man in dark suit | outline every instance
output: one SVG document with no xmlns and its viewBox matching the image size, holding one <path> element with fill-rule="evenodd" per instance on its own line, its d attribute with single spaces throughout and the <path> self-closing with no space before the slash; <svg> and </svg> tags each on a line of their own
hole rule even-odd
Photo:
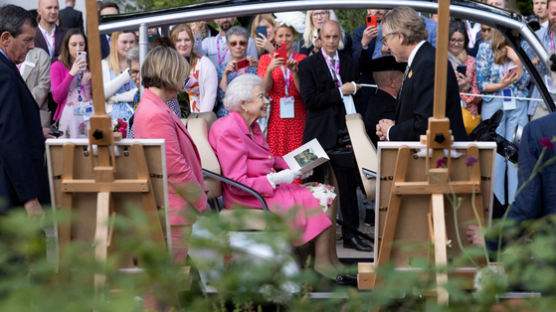
<svg viewBox="0 0 556 312">
<path fill-rule="evenodd" d="M 99 4 L 99 15 L 101 16 L 110 15 L 114 15 L 119 14 L 119 8 L 117 4 L 112 2 L 104 1 Z M 102 59 L 108 57 L 110 50 L 110 34 L 100 34 L 101 55 Z"/>
<path fill-rule="evenodd" d="M 29 215 L 43 214 L 42 205 L 48 202 L 48 184 L 44 164 L 45 138 L 42 131 L 38 107 L 15 65 L 24 61 L 27 53 L 34 45 L 33 41 L 35 34 L 36 22 L 28 12 L 22 8 L 12 5 L 8 5 L 0 8 L 0 154 L 0 214 L 4 214 L 15 207 L 23 206 Z"/>
<path fill-rule="evenodd" d="M 388 47 L 398 62 L 407 62 L 408 64 L 399 95 L 396 102 L 396 120 L 382 119 L 376 127 L 377 135 L 381 140 L 398 141 L 419 141 L 421 135 L 425 134 L 428 127 L 428 119 L 433 113 L 434 87 L 435 49 L 427 40 L 427 33 L 424 21 L 417 12 L 408 7 L 398 7 L 387 13 L 383 18 L 382 29 L 383 34 L 382 39 L 384 45 Z M 463 123 L 461 112 L 458 84 L 454 72 L 451 68 L 447 68 L 446 117 L 450 119 L 450 128 L 456 141 L 468 140 Z"/>
<path fill-rule="evenodd" d="M 547 165 L 549 160 L 556 157 L 556 148 L 554 145 L 553 139 L 556 134 L 556 113 L 552 113 L 543 117 L 531 121 L 524 127 L 519 148 L 519 168 L 520 172 L 518 185 L 523 188 L 517 195 L 508 213 L 507 218 L 514 221 L 518 227 L 524 221 L 539 219 L 556 213 L 556 187 L 556 163 Z M 479 245 L 484 244 L 484 240 L 477 226 L 469 226 L 466 234 L 470 242 Z M 497 240 L 491 240 L 487 242 L 489 249 L 496 250 L 497 246 Z M 539 173 L 535 173 L 538 167 L 546 165 Z M 537 164 L 543 150 L 544 152 L 542 160 Z M 529 179 L 533 174 L 533 178 L 529 181 Z"/>
<path fill-rule="evenodd" d="M 345 118 L 346 113 L 354 113 L 356 100 L 351 97 L 357 93 L 358 87 L 355 82 L 359 77 L 359 72 L 356 63 L 352 60 L 351 55 L 338 53 L 338 46 L 341 39 L 340 27 L 337 22 L 329 20 L 322 25 L 321 34 L 322 46 L 321 51 L 306 58 L 299 64 L 300 90 L 307 113 L 303 139 L 304 144 L 316 137 L 331 159 L 331 164 L 338 181 L 340 197 L 340 207 L 343 219 L 342 230 L 345 248 L 353 248 L 365 251 L 371 251 L 372 247 L 366 244 L 353 234 L 350 228 L 358 229 L 359 219 L 356 193 L 358 172 L 353 153 L 349 146 L 349 138 L 347 134 Z M 324 174 L 323 170 L 324 166 L 317 167 L 312 178 L 322 182 Z"/>
<path fill-rule="evenodd" d="M 364 51 L 361 55 L 360 67 L 363 72 L 371 74 L 379 89 L 372 89 L 371 95 L 368 100 L 369 104 L 364 116 L 365 129 L 376 148 L 378 139 L 376 135 L 376 126 L 381 119 L 394 119 L 396 108 L 396 98 L 400 89 L 403 78 L 403 74 L 407 65 L 406 63 L 397 63 L 394 57 L 390 56 L 386 56 L 370 60 Z"/>
<path fill-rule="evenodd" d="M 66 32 L 65 28 L 56 26 L 59 16 L 59 7 L 58 0 L 39 0 L 39 6 L 37 10 L 39 18 L 39 24 L 36 29 L 35 40 L 34 42 L 35 46 L 44 49 L 50 56 L 53 63 L 56 60 L 60 52 L 64 37 Z"/>
<path fill-rule="evenodd" d="M 74 9 L 75 4 L 75 0 L 66 0 L 66 7 L 59 11 L 60 26 L 67 29 L 72 28 L 79 28 L 83 33 L 83 21 L 82 12 Z"/>
</svg>

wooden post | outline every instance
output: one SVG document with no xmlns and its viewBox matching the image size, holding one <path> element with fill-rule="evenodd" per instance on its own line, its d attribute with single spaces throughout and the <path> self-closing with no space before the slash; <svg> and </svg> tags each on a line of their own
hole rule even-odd
<svg viewBox="0 0 556 312">
<path fill-rule="evenodd" d="M 450 14 L 449 10 L 450 0 L 438 0 L 438 5 L 437 42 L 436 51 L 435 74 L 434 99 L 434 111 L 433 118 L 441 118 L 445 117 L 446 99 L 447 77 L 447 66 L 448 60 L 447 56 L 448 48 L 449 24 Z"/>
</svg>

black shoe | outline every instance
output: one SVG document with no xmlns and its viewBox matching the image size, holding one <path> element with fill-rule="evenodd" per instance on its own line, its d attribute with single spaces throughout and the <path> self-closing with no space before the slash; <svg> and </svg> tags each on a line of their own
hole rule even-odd
<svg viewBox="0 0 556 312">
<path fill-rule="evenodd" d="M 342 275 L 337 275 L 335 281 L 336 284 L 343 286 L 352 286 L 356 287 L 357 285 L 357 277 L 354 275 L 348 274 L 344 274 Z"/>
<path fill-rule="evenodd" d="M 373 251 L 373 247 L 369 245 L 356 236 L 351 236 L 343 239 L 343 247 L 346 248 L 357 249 L 355 250 L 366 252 L 371 252 Z"/>
</svg>

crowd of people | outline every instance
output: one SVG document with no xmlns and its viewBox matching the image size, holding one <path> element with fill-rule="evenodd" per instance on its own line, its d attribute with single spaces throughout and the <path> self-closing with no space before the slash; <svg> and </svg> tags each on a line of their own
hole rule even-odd
<svg viewBox="0 0 556 312">
<path fill-rule="evenodd" d="M 367 131 L 375 145 L 380 141 L 417 141 L 426 130 L 433 106 L 436 22 L 406 6 L 390 10 L 367 10 L 368 15 L 376 18 L 377 24 L 364 24 L 351 35 L 341 26 L 333 10 L 264 14 L 239 22 L 234 17 L 214 19 L 215 28 L 207 21 L 172 26 L 167 39 L 156 28 L 149 31 L 149 54 L 140 66 L 137 33 L 126 31 L 101 36 L 103 85 L 107 111 L 115 122 L 124 121 L 128 126 L 122 134 L 126 138 L 165 138 L 168 178 L 172 185 L 189 182 L 199 185 L 202 194 L 192 206 L 202 212 L 207 206 L 199 154 L 181 119 L 191 113 L 214 112 L 219 119 L 210 128 L 210 143 L 220 161 L 223 175 L 252 187 L 264 196 L 272 210 L 280 215 L 300 205 L 292 224 L 300 233 L 297 246 L 315 240 L 316 270 L 322 273 L 340 265 L 336 255 L 334 227 L 337 201 L 342 219 L 343 247 L 369 252 L 373 248 L 354 233 L 361 221 L 356 190 L 359 186 L 357 167 L 346 128 L 345 114 L 360 113 L 364 116 Z M 36 20 L 31 13 L 15 6 L 3 6 L 0 12 L 1 64 L 0 165 L 0 197 L 8 198 L 4 210 L 23 204 L 30 213 L 39 213 L 42 205 L 48 203 L 46 180 L 42 167 L 45 137 L 53 137 L 49 126 L 53 121 L 63 138 L 87 137 L 93 107 L 87 39 L 80 14 L 72 8 L 76 1 L 66 1 L 67 9 L 59 10 L 58 0 L 39 0 Z M 525 126 L 532 115 L 548 114 L 546 107 L 523 99 L 535 93 L 521 60 L 500 32 L 485 25 L 455 20 L 450 23 L 449 34 L 446 111 L 455 140 L 464 141 L 478 121 L 490 118 L 497 110 L 503 110 L 503 117 L 497 132 L 511 141 L 516 126 Z M 316 137 L 330 157 L 331 171 L 326 165 L 315 168 L 310 176 L 300 177 L 300 173 L 290 170 L 281 157 Z M 188 249 L 179 241 L 188 222 L 182 215 L 185 203 L 176 190 L 170 189 L 170 219 L 175 261 L 183 261 Z M 495 198 L 502 206 L 511 202 L 517 188 L 517 169 L 497 155 Z M 554 51 L 553 29 L 556 25 L 556 1 L 534 0 L 539 22 L 538 33 L 548 51 Z M 239 203 L 247 207 L 260 208 L 254 200 L 236 189 L 224 187 L 224 203 Z M 118 5 L 99 1 L 99 15 L 119 14 Z M 338 189 L 323 183 L 333 176 L 337 180 Z M 505 1 L 487 0 L 488 4 L 504 7 Z M 361 83 L 376 83 L 376 88 L 361 87 Z M 11 126 L 20 131 L 14 139 Z M 6 145 L 21 150 L 7 152 Z M 14 125 L 14 120 L 22 121 L 25 125 Z M 145 91 L 140 93 L 140 80 Z"/>
</svg>

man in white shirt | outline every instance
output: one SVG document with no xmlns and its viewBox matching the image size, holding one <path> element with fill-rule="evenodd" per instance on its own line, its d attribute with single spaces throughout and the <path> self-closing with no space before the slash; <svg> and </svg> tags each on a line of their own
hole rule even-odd
<svg viewBox="0 0 556 312">
<path fill-rule="evenodd" d="M 532 0 L 533 6 L 533 13 L 538 17 L 541 28 L 546 28 L 548 25 L 548 21 L 547 0 Z"/>
<path fill-rule="evenodd" d="M 36 30 L 35 39 L 35 46 L 43 49 L 49 54 L 52 61 L 55 61 L 59 54 L 66 31 L 66 29 L 55 25 L 59 17 L 59 5 L 58 0 L 39 0 L 39 3 L 37 11 L 39 18 L 39 24 Z"/>
<path fill-rule="evenodd" d="M 226 33 L 234 24 L 236 17 L 229 17 L 227 18 L 215 19 L 215 23 L 218 25 L 219 31 L 218 36 L 205 38 L 202 42 L 202 54 L 209 58 L 217 69 L 218 69 L 221 64 L 226 64 L 231 60 L 231 55 L 227 48 L 226 39 Z M 246 56 L 251 56 L 258 59 L 256 47 L 252 38 L 248 38 L 248 47 L 246 52 Z"/>
</svg>

